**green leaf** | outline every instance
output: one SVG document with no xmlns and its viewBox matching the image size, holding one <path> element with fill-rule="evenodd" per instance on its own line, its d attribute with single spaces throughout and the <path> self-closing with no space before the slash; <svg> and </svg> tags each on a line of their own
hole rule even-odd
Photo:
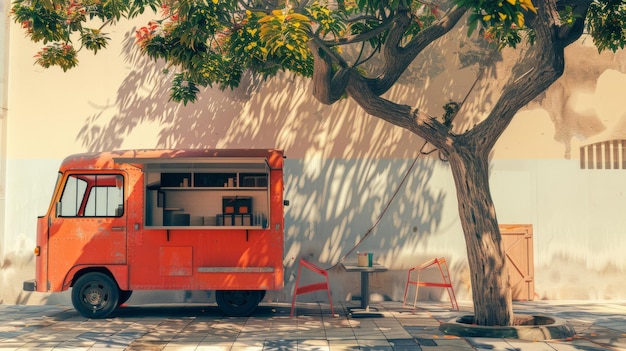
<svg viewBox="0 0 626 351">
<path fill-rule="evenodd" d="M 185 78 L 184 74 L 176 74 L 173 79 L 172 83 L 172 87 L 170 93 L 170 99 L 177 102 L 181 102 L 185 105 L 189 102 L 194 102 L 196 101 L 199 90 L 196 85 L 196 84 L 190 81 Z"/>
<path fill-rule="evenodd" d="M 96 54 L 98 50 L 106 47 L 110 38 L 106 37 L 100 30 L 96 29 L 84 29 L 81 33 L 81 42 L 85 48 L 92 51 Z"/>
<path fill-rule="evenodd" d="M 478 17 L 480 16 L 476 14 L 472 14 L 469 16 L 468 23 L 468 27 L 467 36 L 471 36 L 472 34 L 476 29 L 478 25 L 479 21 Z"/>
<path fill-rule="evenodd" d="M 78 65 L 78 62 L 74 48 L 71 45 L 63 43 L 53 43 L 43 48 L 36 56 L 36 64 L 46 68 L 54 66 L 59 66 L 64 72 Z"/>
</svg>

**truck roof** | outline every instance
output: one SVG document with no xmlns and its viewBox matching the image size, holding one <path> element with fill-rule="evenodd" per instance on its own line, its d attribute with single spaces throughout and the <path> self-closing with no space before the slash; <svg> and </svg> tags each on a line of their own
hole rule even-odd
<svg viewBox="0 0 626 351">
<path fill-rule="evenodd" d="M 135 149 L 131 150 L 124 150 L 74 154 L 64 158 L 59 171 L 74 169 L 117 169 L 124 164 L 131 164 L 135 167 L 143 168 L 144 165 L 151 164 L 184 163 L 203 163 L 233 160 L 240 162 L 258 162 L 263 159 L 271 169 L 278 169 L 283 167 L 283 150 L 273 149 Z"/>
</svg>

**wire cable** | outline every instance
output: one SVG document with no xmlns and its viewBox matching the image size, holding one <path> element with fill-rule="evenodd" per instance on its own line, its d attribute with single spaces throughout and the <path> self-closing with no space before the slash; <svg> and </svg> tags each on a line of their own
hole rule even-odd
<svg viewBox="0 0 626 351">
<path fill-rule="evenodd" d="M 345 254 L 334 264 L 325 270 L 329 270 L 344 262 L 347 257 L 355 251 L 358 247 L 373 231 L 378 225 L 388 210 L 391 204 L 396 197 L 402 187 L 410 174 L 419 158 L 422 154 L 424 149 L 429 142 L 425 141 L 420 149 L 419 153 L 415 158 L 405 174 L 404 175 L 400 183 L 386 204 L 382 211 L 373 224 L 365 233 L 361 239 Z"/>
</svg>

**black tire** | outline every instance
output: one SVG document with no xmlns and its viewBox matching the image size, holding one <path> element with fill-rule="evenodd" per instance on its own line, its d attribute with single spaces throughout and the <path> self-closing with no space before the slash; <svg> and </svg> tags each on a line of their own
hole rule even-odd
<svg viewBox="0 0 626 351">
<path fill-rule="evenodd" d="M 118 306 L 123 304 L 129 300 L 132 295 L 133 291 L 131 290 L 120 290 L 119 293 L 119 297 Z"/>
<path fill-rule="evenodd" d="M 74 284 L 72 291 L 72 302 L 75 309 L 84 317 L 98 319 L 107 317 L 117 308 L 119 299 L 120 291 L 115 281 L 109 276 L 105 274 L 97 272 L 92 272 L 81 276 Z"/>
<path fill-rule="evenodd" d="M 218 290 L 216 293 L 216 302 L 223 313 L 229 316 L 249 316 L 257 307 L 261 299 L 262 291 L 256 290 Z"/>
</svg>

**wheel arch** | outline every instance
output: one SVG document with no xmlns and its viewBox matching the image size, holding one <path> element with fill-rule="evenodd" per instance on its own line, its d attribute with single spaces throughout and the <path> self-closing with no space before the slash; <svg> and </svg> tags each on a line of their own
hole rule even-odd
<svg viewBox="0 0 626 351">
<path fill-rule="evenodd" d="M 127 265 L 108 265 L 90 266 L 80 265 L 78 266 L 74 266 L 68 273 L 63 284 L 64 290 L 74 286 L 75 282 L 82 276 L 88 273 L 97 272 L 105 274 L 112 278 L 116 283 L 119 289 L 124 290 L 129 290 L 128 277 L 128 270 Z"/>
</svg>

